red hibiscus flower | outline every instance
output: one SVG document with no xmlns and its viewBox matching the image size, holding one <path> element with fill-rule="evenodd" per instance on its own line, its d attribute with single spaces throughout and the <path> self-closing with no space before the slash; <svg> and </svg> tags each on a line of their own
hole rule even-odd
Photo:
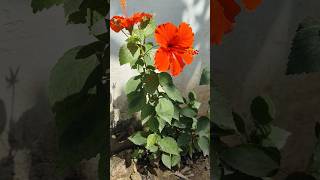
<svg viewBox="0 0 320 180">
<path fill-rule="evenodd" d="M 139 13 L 136 13 L 130 17 L 116 16 L 112 17 L 112 18 L 110 21 L 110 26 L 113 31 L 118 32 L 125 28 L 125 29 L 129 30 L 130 29 L 136 24 L 141 22 L 145 19 L 151 19 L 152 17 L 152 15 L 151 14 L 138 12 Z"/>
<path fill-rule="evenodd" d="M 155 39 L 159 46 L 160 46 L 156 53 L 155 58 L 155 66 L 159 71 L 164 72 L 170 70 L 171 75 L 176 76 L 180 74 L 184 68 L 185 64 L 190 64 L 193 59 L 193 55 L 198 54 L 198 52 L 192 48 L 194 40 L 194 34 L 191 27 L 187 24 L 183 22 L 177 27 L 171 23 L 166 23 L 158 26 L 155 31 Z"/>
</svg>

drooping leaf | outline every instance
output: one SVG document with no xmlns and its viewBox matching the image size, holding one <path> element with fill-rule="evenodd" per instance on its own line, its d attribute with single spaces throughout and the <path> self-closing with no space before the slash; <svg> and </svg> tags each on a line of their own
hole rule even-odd
<svg viewBox="0 0 320 180">
<path fill-rule="evenodd" d="M 172 100 L 177 101 L 182 103 L 184 102 L 181 94 L 178 90 L 174 85 L 172 79 L 172 77 L 167 73 L 159 73 L 159 82 L 161 86 L 163 89 Z"/>
<path fill-rule="evenodd" d="M 163 137 L 162 139 L 158 140 L 158 143 L 160 147 L 161 151 L 171 154 L 175 155 L 179 155 L 180 151 L 177 143 L 176 140 L 171 137 Z"/>
<path fill-rule="evenodd" d="M 306 19 L 300 24 L 293 41 L 289 57 L 289 61 L 287 65 L 287 70 L 286 74 L 288 75 L 292 74 L 296 74 L 316 72 L 320 72 L 320 38 L 319 34 L 320 28 L 320 21 L 317 19 L 310 18 Z"/>
<path fill-rule="evenodd" d="M 174 107 L 171 101 L 165 98 L 160 98 L 157 105 L 156 106 L 156 111 L 158 116 L 170 124 L 171 124 L 172 119 L 174 114 Z"/>
<path fill-rule="evenodd" d="M 239 171 L 252 176 L 259 177 L 266 177 L 271 176 L 275 174 L 279 168 L 279 163 L 277 162 L 261 148 L 254 145 L 241 145 L 239 146 L 230 148 L 222 152 L 221 152 L 220 156 L 221 160 L 233 168 Z"/>
<path fill-rule="evenodd" d="M 128 138 L 131 142 L 137 145 L 143 145 L 147 143 L 147 138 L 146 138 L 143 136 L 141 131 L 139 131 L 135 133 Z"/>
</svg>

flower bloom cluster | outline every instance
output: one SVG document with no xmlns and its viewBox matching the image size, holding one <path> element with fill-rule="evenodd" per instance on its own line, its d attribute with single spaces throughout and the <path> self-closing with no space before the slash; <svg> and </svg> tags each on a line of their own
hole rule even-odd
<svg viewBox="0 0 320 180">
<path fill-rule="evenodd" d="M 135 24 L 142 22 L 145 18 L 147 19 L 151 19 L 152 17 L 152 15 L 151 14 L 138 12 L 138 13 L 133 14 L 131 17 L 118 16 L 114 16 L 110 21 L 110 26 L 113 31 L 118 32 L 124 29 L 130 30 Z"/>
</svg>

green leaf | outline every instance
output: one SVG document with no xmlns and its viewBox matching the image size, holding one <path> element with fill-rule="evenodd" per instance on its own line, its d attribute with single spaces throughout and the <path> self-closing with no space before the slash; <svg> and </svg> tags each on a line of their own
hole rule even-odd
<svg viewBox="0 0 320 180">
<path fill-rule="evenodd" d="M 199 136 L 204 136 L 209 138 L 210 132 L 210 121 L 207 117 L 203 116 L 199 118 L 197 125 L 197 129 L 196 131 Z"/>
<path fill-rule="evenodd" d="M 144 90 L 149 93 L 152 94 L 157 90 L 159 85 L 159 81 L 158 77 L 154 72 L 153 74 L 149 74 L 145 76 L 144 83 L 145 83 Z"/>
<path fill-rule="evenodd" d="M 161 86 L 166 93 L 172 100 L 177 101 L 182 103 L 184 102 L 181 94 L 178 90 L 174 85 L 172 79 L 172 77 L 167 73 L 166 73 L 162 72 L 164 73 L 159 73 L 159 82 Z"/>
<path fill-rule="evenodd" d="M 210 83 L 210 72 L 208 68 L 204 68 L 201 75 L 200 81 L 200 85 L 209 85 Z"/>
<path fill-rule="evenodd" d="M 56 103 L 62 101 L 69 96 L 82 92 L 86 92 L 87 91 L 98 83 L 102 77 L 102 73 L 98 71 L 100 71 L 98 66 L 99 62 L 95 56 L 91 56 L 87 58 L 79 60 L 76 59 L 76 54 L 82 49 L 82 45 L 77 47 L 73 48 L 65 53 L 58 61 L 51 71 L 49 80 L 48 91 L 49 101 L 52 107 Z"/>
<path fill-rule="evenodd" d="M 127 81 L 125 88 L 125 92 L 127 95 L 137 90 L 138 86 L 140 85 L 141 81 L 139 77 L 140 76 L 135 76 L 131 78 Z"/>
<path fill-rule="evenodd" d="M 53 6 L 62 4 L 65 1 L 63 0 L 32 0 L 31 2 L 31 6 L 33 10 L 33 13 L 37 13 L 38 11 L 42 11 L 44 9 L 48 9 L 52 7 Z"/>
<path fill-rule="evenodd" d="M 179 155 L 172 155 L 171 158 L 171 166 L 173 167 L 179 164 L 181 160 L 181 156 Z"/>
<path fill-rule="evenodd" d="M 180 108 L 176 106 L 174 106 L 174 113 L 173 117 L 174 119 L 179 120 L 180 112 Z"/>
<path fill-rule="evenodd" d="M 147 145 L 146 148 L 147 149 L 151 152 L 154 153 L 158 151 L 158 146 L 154 145 Z"/>
<path fill-rule="evenodd" d="M 152 115 L 148 121 L 147 120 L 147 125 L 150 129 L 152 132 L 158 132 L 160 129 L 159 123 L 157 118 L 153 116 Z M 162 128 L 160 132 L 161 132 L 163 128 Z"/>
<path fill-rule="evenodd" d="M 271 101 L 266 99 L 259 96 L 254 99 L 251 104 L 251 113 L 253 118 L 259 123 L 265 125 L 269 123 L 273 120 L 274 112 L 273 106 L 271 103 Z"/>
<path fill-rule="evenodd" d="M 172 118 L 174 114 L 174 107 L 171 101 L 165 98 L 160 98 L 157 105 L 156 106 L 156 111 L 158 116 L 170 124 L 171 124 Z"/>
<path fill-rule="evenodd" d="M 291 52 L 289 56 L 289 61 L 287 65 L 287 70 L 286 74 L 297 74 L 315 72 L 319 72 L 320 68 L 320 38 L 319 34 L 320 28 L 320 20 L 313 18 L 307 18 L 300 24 L 293 41 L 291 49 Z"/>
<path fill-rule="evenodd" d="M 162 138 L 157 134 L 150 134 L 147 138 L 147 146 L 150 146 L 156 144 L 158 140 L 158 139 Z"/>
<path fill-rule="evenodd" d="M 191 141 L 192 139 L 190 138 L 192 138 L 190 133 L 184 132 L 185 133 L 181 133 L 179 136 L 177 140 L 177 142 L 179 146 L 179 147 L 183 147 L 188 145 Z"/>
<path fill-rule="evenodd" d="M 147 143 L 147 139 L 146 138 L 142 136 L 142 132 L 140 131 L 139 131 L 135 133 L 128 138 L 131 142 L 137 145 L 143 145 Z"/>
<path fill-rule="evenodd" d="M 150 20 L 147 25 L 144 29 L 144 33 L 145 37 L 149 37 L 153 35 L 156 28 L 156 23 L 154 19 L 153 18 L 151 19 Z"/>
<path fill-rule="evenodd" d="M 241 145 L 236 147 L 230 148 L 222 152 L 221 152 L 220 156 L 221 160 L 227 164 L 229 166 L 239 171 L 252 176 L 261 177 L 266 177 L 271 176 L 275 174 L 279 168 L 279 163 L 277 162 L 270 156 L 261 148 L 254 145 Z"/>
<path fill-rule="evenodd" d="M 158 127 L 160 134 L 164 128 L 166 124 L 166 121 L 161 118 L 162 117 L 157 117 L 158 123 Z"/>
<path fill-rule="evenodd" d="M 142 125 L 143 125 L 153 116 L 154 116 L 155 111 L 155 107 L 154 107 L 149 104 L 147 104 L 142 108 L 141 113 L 141 117 Z"/>
<path fill-rule="evenodd" d="M 160 147 L 161 151 L 171 154 L 175 155 L 179 155 L 180 151 L 180 150 L 176 141 L 176 140 L 171 137 L 165 137 L 161 139 L 158 142 L 158 143 Z"/>
<path fill-rule="evenodd" d="M 163 153 L 161 157 L 162 162 L 167 168 L 171 169 L 172 165 L 171 159 L 171 155 L 168 155 Z"/>
<path fill-rule="evenodd" d="M 175 121 L 174 120 L 173 126 L 183 129 L 188 128 L 186 129 L 191 129 L 193 124 L 193 120 L 192 118 L 184 117 L 184 116 L 179 119 L 181 120 Z"/>
<path fill-rule="evenodd" d="M 180 112 L 181 115 L 191 118 L 195 117 L 197 114 L 194 110 L 188 107 L 184 107 L 186 108 L 182 108 Z"/>
<path fill-rule="evenodd" d="M 213 102 L 213 123 L 217 125 L 219 127 L 226 130 L 236 130 L 236 128 L 235 124 L 233 120 L 231 106 L 229 102 L 227 100 L 222 94 L 216 87 L 213 87 L 213 94 L 212 94 L 215 100 Z"/>
<path fill-rule="evenodd" d="M 128 110 L 129 114 L 133 114 L 132 113 L 140 111 L 145 106 L 146 100 L 145 94 L 142 92 L 137 92 L 135 91 L 127 95 L 128 101 Z"/>
<path fill-rule="evenodd" d="M 207 137 L 203 136 L 202 136 L 200 137 L 199 137 L 198 141 L 198 145 L 199 147 L 202 151 L 204 155 L 204 156 L 209 155 L 210 147 L 209 139 Z"/>
<path fill-rule="evenodd" d="M 129 63 L 135 62 L 134 56 L 133 56 L 131 52 L 127 46 L 129 44 L 124 44 L 124 45 L 120 47 L 119 54 L 119 59 L 120 65 L 123 65 Z"/>
<path fill-rule="evenodd" d="M 161 157 L 162 162 L 166 167 L 170 169 L 175 166 L 179 164 L 181 160 L 181 156 L 179 155 L 168 155 L 163 153 Z"/>
</svg>

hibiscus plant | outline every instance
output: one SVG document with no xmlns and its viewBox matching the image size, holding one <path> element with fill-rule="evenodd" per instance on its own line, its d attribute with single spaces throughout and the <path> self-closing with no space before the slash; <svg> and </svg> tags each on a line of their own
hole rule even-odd
<svg viewBox="0 0 320 180">
<path fill-rule="evenodd" d="M 137 146 L 136 147 L 132 157 L 137 160 L 142 159 L 152 162 L 162 161 L 165 166 L 170 169 L 181 164 L 181 156 L 188 156 L 192 157 L 195 152 L 201 152 L 206 156 L 209 152 L 209 136 L 210 122 L 208 117 L 204 116 L 198 117 L 198 111 L 200 104 L 194 92 L 190 92 L 187 98 L 183 97 L 181 93 L 173 83 L 173 76 L 177 76 L 182 72 L 185 65 L 192 63 L 193 56 L 199 53 L 193 49 L 194 34 L 191 27 L 183 21 L 178 27 L 169 22 L 156 26 L 153 14 L 141 13 L 136 13 L 130 17 L 122 16 L 114 16 L 110 21 L 110 26 L 113 31 L 124 33 L 127 38 L 125 44 L 122 45 L 119 51 L 119 61 L 121 65 L 129 64 L 131 68 L 137 71 L 137 75 L 128 80 L 125 87 L 125 91 L 128 101 L 128 109 L 129 113 L 141 112 L 141 123 L 144 130 L 135 132 L 128 139 Z M 156 44 L 151 41 L 154 36 Z"/>
</svg>

